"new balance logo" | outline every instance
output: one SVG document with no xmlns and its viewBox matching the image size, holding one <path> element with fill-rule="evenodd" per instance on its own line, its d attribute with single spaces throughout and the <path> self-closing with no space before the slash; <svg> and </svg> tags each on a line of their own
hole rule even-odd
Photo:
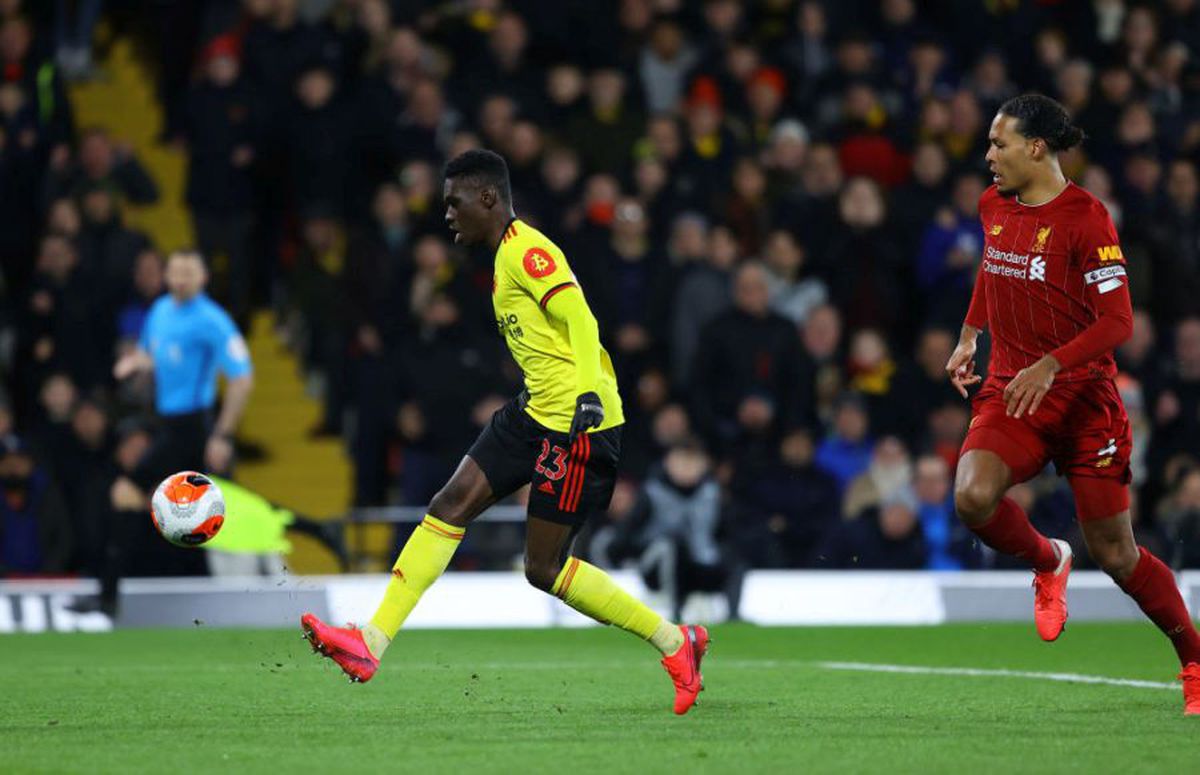
<svg viewBox="0 0 1200 775">
<path fill-rule="evenodd" d="M 1117 447 L 1115 443 L 1115 439 L 1109 438 L 1107 446 L 1098 451 L 1097 455 L 1102 457 L 1106 456 L 1113 455 L 1117 452 Z"/>
<path fill-rule="evenodd" d="M 1034 256 L 1031 261 L 1029 267 L 1029 280 L 1045 281 L 1045 262 L 1042 256 Z"/>
</svg>

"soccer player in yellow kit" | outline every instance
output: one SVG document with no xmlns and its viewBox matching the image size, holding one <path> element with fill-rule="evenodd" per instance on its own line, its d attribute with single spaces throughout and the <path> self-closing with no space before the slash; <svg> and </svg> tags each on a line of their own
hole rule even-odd
<svg viewBox="0 0 1200 775">
<path fill-rule="evenodd" d="M 443 489 L 433 499 L 424 520 L 412 533 L 396 561 L 384 598 L 369 624 L 360 629 L 331 627 L 310 613 L 301 617 L 302 629 L 316 650 L 338 663 L 353 682 L 372 678 L 386 649 L 425 590 L 443 573 L 471 521 L 489 506 L 530 483 L 524 572 L 530 583 L 598 622 L 615 625 L 652 643 L 663 655 L 662 663 L 675 685 L 674 712 L 686 714 L 703 688 L 699 666 L 710 641 L 704 626 L 673 625 L 616 585 L 605 572 L 570 555 L 573 539 L 588 517 L 607 508 L 615 482 L 623 415 L 611 359 L 599 343 L 598 326 L 562 251 L 542 233 L 515 217 L 505 159 L 489 150 L 471 150 L 450 161 L 445 168 L 444 196 L 447 222 L 458 244 L 494 246 L 493 306 L 499 331 L 524 375 L 526 390 L 495 413 Z"/>
</svg>

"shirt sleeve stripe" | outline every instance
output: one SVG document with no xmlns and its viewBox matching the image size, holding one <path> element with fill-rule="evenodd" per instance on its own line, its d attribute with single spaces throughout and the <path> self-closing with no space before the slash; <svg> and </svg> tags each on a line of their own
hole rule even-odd
<svg viewBox="0 0 1200 775">
<path fill-rule="evenodd" d="M 550 299 L 559 292 L 575 285 L 575 282 L 567 281 L 553 287 L 546 292 L 542 297 L 539 304 L 542 308 L 545 308 Z"/>
</svg>

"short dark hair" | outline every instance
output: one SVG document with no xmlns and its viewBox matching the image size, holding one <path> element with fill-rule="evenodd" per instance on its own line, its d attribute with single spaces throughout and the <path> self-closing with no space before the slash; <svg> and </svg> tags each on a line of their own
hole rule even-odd
<svg viewBox="0 0 1200 775">
<path fill-rule="evenodd" d="M 1027 138 L 1039 138 L 1044 140 L 1050 149 L 1056 152 L 1066 150 L 1078 145 L 1086 138 L 1083 130 L 1073 124 L 1065 107 L 1053 99 L 1037 93 L 1028 93 L 1009 99 L 1000 107 L 1000 112 L 1019 120 L 1017 131 Z"/>
<path fill-rule="evenodd" d="M 450 160 L 445 166 L 443 175 L 445 179 L 472 178 L 481 185 L 495 187 L 504 202 L 511 202 L 511 189 L 507 164 L 502 156 L 494 152 L 483 149 L 471 149 Z"/>
</svg>

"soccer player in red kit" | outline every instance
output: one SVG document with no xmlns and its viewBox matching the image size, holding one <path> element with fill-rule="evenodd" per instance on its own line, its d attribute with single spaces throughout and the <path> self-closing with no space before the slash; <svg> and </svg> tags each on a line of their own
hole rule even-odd
<svg viewBox="0 0 1200 775">
<path fill-rule="evenodd" d="M 946 367 L 952 382 L 966 398 L 966 387 L 982 380 L 975 370 L 976 339 L 983 328 L 991 331 L 992 353 L 988 377 L 973 400 L 973 415 L 956 474 L 955 505 L 960 518 L 990 548 L 1026 560 L 1034 570 L 1035 622 L 1041 639 L 1053 642 L 1063 630 L 1067 616 L 1065 589 L 1073 559 L 1069 543 L 1041 535 L 1014 501 L 1004 496 L 1010 485 L 1035 477 L 1049 461 L 1071 483 L 1083 536 L 1093 559 L 1170 639 L 1181 661 L 1186 715 L 1200 715 L 1200 639 L 1169 568 L 1134 540 L 1129 509 L 1131 427 L 1114 382 L 1116 371 L 1113 350 L 1131 334 L 1132 314 L 1124 259 L 1115 228 L 1103 204 L 1063 176 L 1056 154 L 1080 143 L 1084 137 L 1059 103 L 1034 93 L 1014 98 L 1003 105 L 990 126 L 987 161 L 995 179 L 978 203 L 985 239 L 983 259 L 957 347 Z"/>
</svg>

